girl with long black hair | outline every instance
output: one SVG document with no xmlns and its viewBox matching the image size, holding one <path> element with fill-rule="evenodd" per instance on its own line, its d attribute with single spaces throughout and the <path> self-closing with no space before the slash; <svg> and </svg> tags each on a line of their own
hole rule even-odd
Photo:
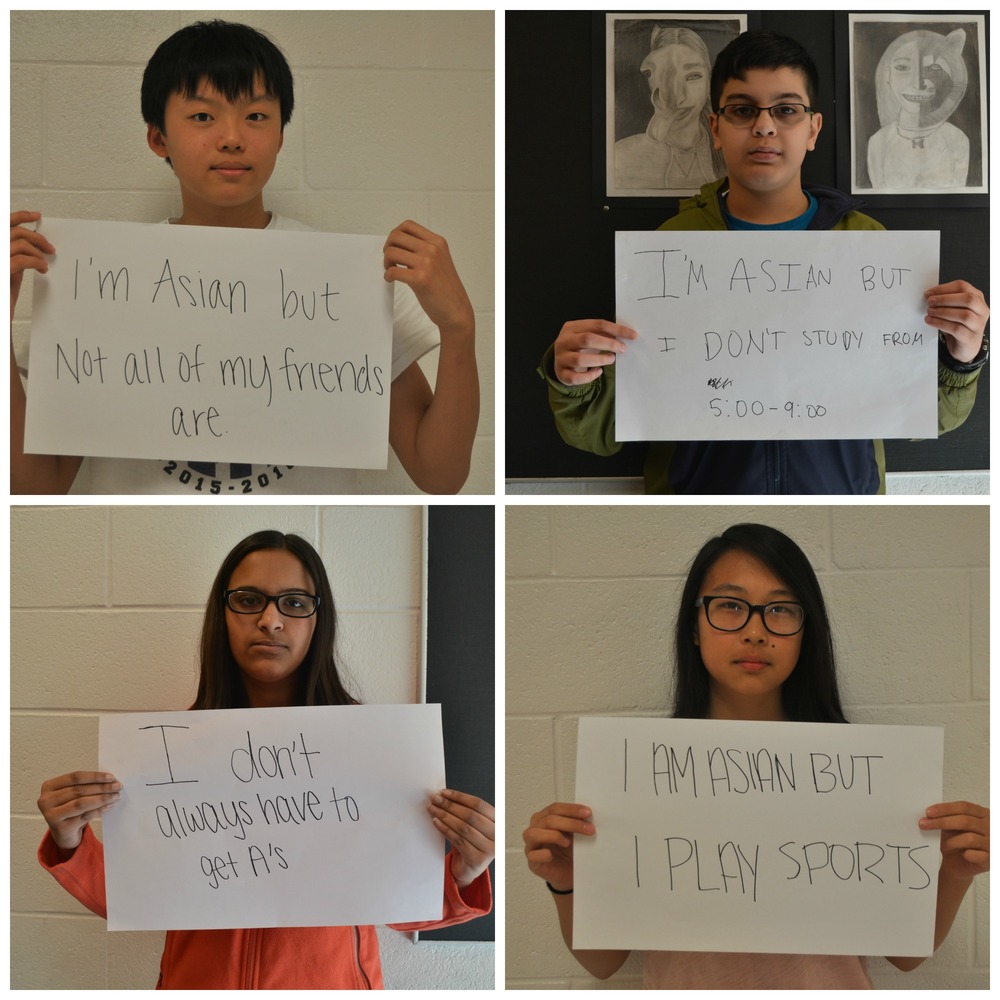
<svg viewBox="0 0 1000 1000">
<path fill-rule="evenodd" d="M 245 538 L 226 556 L 211 588 L 202 631 L 200 680 L 194 710 L 359 704 L 343 684 L 334 657 L 336 614 L 329 579 L 318 553 L 304 538 L 265 530 Z M 383 988 L 375 928 L 364 926 L 168 931 L 161 966 L 159 988 L 204 989 L 259 988 Z M 111 774 L 78 770 L 44 782 L 38 804 L 49 828 L 38 851 L 41 865 L 90 910 L 106 917 L 103 849 L 89 825 L 119 800 L 122 787 Z M 401 930 L 421 930 L 464 922 L 489 912 L 492 904 L 488 867 L 494 856 L 494 810 L 488 802 L 464 793 L 444 788 L 428 802 L 429 819 L 452 845 L 444 864 L 442 921 L 393 926 Z"/>
<path fill-rule="evenodd" d="M 757 524 L 736 525 L 706 542 L 692 563 L 682 595 L 675 633 L 676 679 L 672 717 L 726 720 L 846 723 L 839 695 L 830 623 L 816 574 L 798 545 L 777 529 Z M 800 955 L 659 951 L 644 953 L 644 985 L 648 988 L 872 988 L 863 960 L 855 956 Z M 599 978 L 609 978 L 631 954 L 626 950 L 572 950 L 573 837 L 595 835 L 591 808 L 579 803 L 552 803 L 533 815 L 523 835 L 529 869 L 548 884 L 566 944 L 586 971 Z M 944 940 L 973 878 L 989 868 L 989 809 L 967 801 L 930 805 L 918 823 L 921 830 L 941 830 L 942 865 L 939 872 L 935 948 Z M 888 958 L 901 970 L 916 968 L 923 958 Z"/>
</svg>

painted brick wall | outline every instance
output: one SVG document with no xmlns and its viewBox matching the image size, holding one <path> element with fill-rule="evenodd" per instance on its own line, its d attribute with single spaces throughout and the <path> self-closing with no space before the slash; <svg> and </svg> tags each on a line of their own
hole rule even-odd
<svg viewBox="0 0 1000 1000">
<path fill-rule="evenodd" d="M 423 596 L 424 522 L 423 507 L 240 506 L 219 510 L 190 505 L 166 507 L 14 507 L 11 514 L 11 984 L 26 989 L 149 989 L 156 981 L 163 936 L 158 933 L 107 933 L 104 921 L 85 910 L 40 868 L 34 855 L 46 827 L 35 805 L 42 780 L 70 771 L 97 767 L 98 717 L 102 711 L 175 710 L 189 705 L 195 693 L 198 633 L 210 584 L 225 554 L 240 539 L 267 526 L 301 534 L 316 546 L 328 568 L 340 619 L 340 656 L 352 691 L 366 703 L 416 702 L 422 690 L 421 611 Z M 387 987 L 487 988 L 493 984 L 493 945 L 422 942 L 416 946 L 395 931 L 381 931 Z"/>
<path fill-rule="evenodd" d="M 466 493 L 494 493 L 494 159 L 493 12 L 61 11 L 18 11 L 11 14 L 11 206 L 58 217 L 154 222 L 180 213 L 179 191 L 169 168 L 148 149 L 139 108 L 139 88 L 145 63 L 160 42 L 186 23 L 215 16 L 248 23 L 271 34 L 287 55 L 296 80 L 296 108 L 264 202 L 267 207 L 325 231 L 384 234 L 409 217 L 446 237 L 476 311 L 478 359 L 482 392 L 481 419 Z M 392 455 L 388 473 L 362 473 L 361 488 L 372 493 L 418 493 Z M 31 289 L 25 288 L 19 303 L 15 337 L 19 361 L 24 362 Z M 421 363 L 432 384 L 438 356 L 435 350 Z"/>
<path fill-rule="evenodd" d="M 574 801 L 576 721 L 583 714 L 662 715 L 669 705 L 675 611 L 690 560 L 709 537 L 735 522 L 758 521 L 780 527 L 801 545 L 818 573 L 833 619 L 845 712 L 855 723 L 933 725 L 945 727 L 945 800 L 968 799 L 988 805 L 989 567 L 988 507 L 984 506 L 682 506 L 630 506 L 507 507 L 507 625 L 506 839 L 507 881 L 506 972 L 508 988 L 592 988 L 598 986 L 565 950 L 548 890 L 526 867 L 521 834 L 532 813 L 553 801 Z M 979 878 L 966 898 L 949 937 L 937 954 L 916 971 L 905 975 L 880 958 L 869 965 L 878 989 L 988 989 L 988 876 Z M 606 987 L 641 986 L 641 964 L 634 955 Z"/>
</svg>

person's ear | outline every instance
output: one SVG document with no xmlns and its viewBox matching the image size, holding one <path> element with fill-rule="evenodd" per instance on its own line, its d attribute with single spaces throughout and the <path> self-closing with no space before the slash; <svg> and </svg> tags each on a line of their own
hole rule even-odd
<svg viewBox="0 0 1000 1000">
<path fill-rule="evenodd" d="M 169 158 L 169 153 L 167 147 L 165 133 L 159 128 L 152 124 L 147 124 L 147 143 L 150 149 L 158 156 L 165 159 Z"/>
<path fill-rule="evenodd" d="M 721 142 L 719 136 L 719 115 L 714 112 L 710 112 L 709 117 L 709 124 L 711 133 L 713 137 L 713 145 L 715 150 L 721 150 Z"/>
<path fill-rule="evenodd" d="M 810 127 L 810 137 L 806 148 L 811 151 L 815 149 L 817 137 L 822 127 L 823 120 L 821 113 L 817 112 L 811 116 Z"/>
</svg>

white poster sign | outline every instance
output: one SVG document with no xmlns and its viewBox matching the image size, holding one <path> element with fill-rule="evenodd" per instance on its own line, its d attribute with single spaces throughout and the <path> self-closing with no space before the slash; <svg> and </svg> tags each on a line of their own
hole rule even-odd
<svg viewBox="0 0 1000 1000">
<path fill-rule="evenodd" d="M 937 877 L 940 864 L 939 833 L 920 831 L 917 820 L 942 797 L 943 730 L 935 728 L 584 717 L 579 726 L 576 801 L 592 808 L 596 835 L 574 838 L 574 948 L 866 955 L 927 956 L 933 951 Z"/>
<path fill-rule="evenodd" d="M 153 458 L 182 453 L 191 460 L 384 469 L 387 461 L 393 291 L 383 278 L 382 237 L 316 233 L 96 222 L 45 218 L 42 231 L 57 250 L 47 274 L 35 280 L 25 449 L 33 453 Z"/>
<path fill-rule="evenodd" d="M 104 715 L 100 723 L 100 767 L 123 782 L 122 799 L 103 816 L 109 930 L 128 930 L 351 925 L 440 919 L 442 914 L 444 843 L 425 810 L 431 794 L 445 787 L 440 705 L 392 705 L 388 706 L 338 706 Z"/>
<path fill-rule="evenodd" d="M 616 436 L 619 441 L 910 438 L 937 437 L 937 332 L 926 325 L 924 292 L 938 283 L 939 232 L 807 232 L 761 233 L 621 232 L 616 234 L 617 320 L 640 334 L 617 360 Z"/>
</svg>

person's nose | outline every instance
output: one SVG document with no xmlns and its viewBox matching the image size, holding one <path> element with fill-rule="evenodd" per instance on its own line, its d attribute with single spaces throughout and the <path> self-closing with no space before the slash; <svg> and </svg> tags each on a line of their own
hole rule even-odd
<svg viewBox="0 0 1000 1000">
<path fill-rule="evenodd" d="M 240 120 L 227 118 L 223 120 L 218 136 L 218 143 L 219 149 L 229 151 L 242 150 L 244 146 L 244 139 Z"/>
<path fill-rule="evenodd" d="M 749 618 L 742 631 L 741 640 L 748 643 L 762 643 L 767 641 L 767 630 L 763 621 L 763 612 L 758 610 L 752 610 Z"/>
<path fill-rule="evenodd" d="M 270 632 L 273 631 L 283 629 L 283 617 L 278 610 L 275 601 L 269 601 L 260 615 L 258 621 L 258 627 Z"/>
<path fill-rule="evenodd" d="M 754 134 L 759 135 L 773 135 L 776 131 L 776 126 L 769 110 L 763 109 L 759 109 L 757 118 L 754 124 Z"/>
</svg>

